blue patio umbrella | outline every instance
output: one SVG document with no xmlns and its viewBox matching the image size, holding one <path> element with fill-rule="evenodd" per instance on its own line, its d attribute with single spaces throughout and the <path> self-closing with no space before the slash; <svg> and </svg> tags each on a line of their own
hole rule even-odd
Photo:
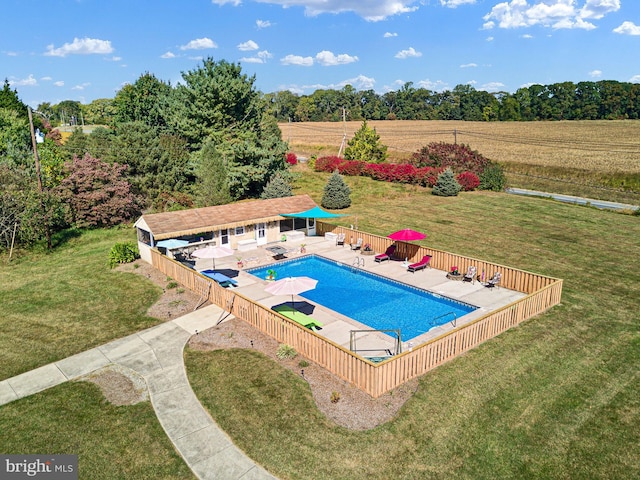
<svg viewBox="0 0 640 480">
<path fill-rule="evenodd" d="M 163 240 L 156 243 L 157 248 L 158 247 L 162 247 L 168 249 L 173 249 L 183 247 L 189 244 L 189 242 L 185 240 L 173 239 L 166 239 L 168 240 Z"/>
</svg>

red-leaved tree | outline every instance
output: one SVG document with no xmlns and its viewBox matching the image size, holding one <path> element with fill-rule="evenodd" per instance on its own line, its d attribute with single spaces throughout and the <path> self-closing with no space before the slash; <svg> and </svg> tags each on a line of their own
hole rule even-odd
<svg viewBox="0 0 640 480">
<path fill-rule="evenodd" d="M 72 161 L 65 164 L 64 171 L 65 176 L 57 189 L 61 198 L 67 205 L 67 221 L 75 226 L 80 228 L 91 227 L 105 227 L 117 225 L 129 221 L 141 212 L 141 201 L 131 192 L 131 184 L 122 176 L 128 166 L 103 162 L 87 154 L 82 158 L 74 157 Z"/>
</svg>

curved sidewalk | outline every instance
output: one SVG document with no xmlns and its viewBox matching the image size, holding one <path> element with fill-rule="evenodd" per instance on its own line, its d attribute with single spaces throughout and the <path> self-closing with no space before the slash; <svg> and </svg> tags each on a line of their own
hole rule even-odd
<svg viewBox="0 0 640 480">
<path fill-rule="evenodd" d="M 249 480 L 277 479 L 246 456 L 217 425 L 202 406 L 192 390 L 187 378 L 183 357 L 183 349 L 190 336 L 214 325 L 222 313 L 221 307 L 211 305 L 176 319 L 84 352 L 5 380 L 0 382 L 0 406 L 67 381 L 76 379 L 110 364 L 118 364 L 136 371 L 145 378 L 154 410 L 163 428 L 187 464 L 199 479 Z"/>
</svg>

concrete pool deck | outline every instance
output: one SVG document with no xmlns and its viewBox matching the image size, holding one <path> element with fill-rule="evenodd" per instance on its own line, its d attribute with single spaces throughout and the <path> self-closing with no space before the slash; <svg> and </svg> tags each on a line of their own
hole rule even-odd
<svg viewBox="0 0 640 480">
<path fill-rule="evenodd" d="M 457 319 L 456 326 L 460 326 L 526 296 L 526 294 L 500 287 L 486 288 L 479 282 L 465 282 L 446 279 L 446 272 L 432 268 L 427 268 L 413 273 L 408 271 L 403 262 L 394 261 L 374 262 L 374 255 L 363 255 L 358 251 L 351 250 L 349 246 L 336 246 L 334 240 L 328 240 L 323 237 L 306 237 L 304 241 L 306 245 L 306 254 L 316 254 L 349 265 L 354 265 L 359 261 L 361 269 L 394 280 L 476 306 L 477 310 Z M 371 328 L 352 319 L 299 296 L 294 296 L 295 306 L 324 325 L 318 334 L 348 349 L 351 341 L 350 330 L 369 330 Z M 291 295 L 274 296 L 264 291 L 269 282 L 255 277 L 241 269 L 236 278 L 238 284 L 234 290 L 269 308 L 282 303 L 291 303 Z M 394 349 L 394 340 L 387 335 L 377 332 L 357 334 L 357 346 L 359 350 L 367 351 L 366 355 L 384 355 L 387 349 Z M 245 254 L 246 269 L 273 264 L 276 271 L 278 263 L 263 246 Z M 425 342 L 455 328 L 449 321 L 403 344 L 403 350 Z M 291 245 L 283 243 L 289 251 L 283 260 L 300 257 L 299 243 Z M 237 269 L 235 260 L 227 258 L 217 262 L 219 269 Z M 488 279 L 494 272 L 485 272 Z M 314 277 L 311 271 L 308 276 Z"/>
</svg>

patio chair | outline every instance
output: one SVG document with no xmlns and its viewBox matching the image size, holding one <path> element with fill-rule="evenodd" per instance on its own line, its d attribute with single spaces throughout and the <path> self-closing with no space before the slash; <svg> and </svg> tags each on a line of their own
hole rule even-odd
<svg viewBox="0 0 640 480">
<path fill-rule="evenodd" d="M 396 245 L 394 244 L 393 244 L 386 249 L 385 253 L 378 255 L 376 255 L 374 259 L 375 261 L 380 263 L 386 260 L 390 260 L 396 249 Z"/>
<path fill-rule="evenodd" d="M 425 269 L 428 265 L 432 257 L 431 255 L 425 255 L 419 262 L 412 264 L 407 267 L 408 271 L 414 273 L 418 270 Z"/>
<path fill-rule="evenodd" d="M 500 272 L 495 272 L 493 276 L 488 282 L 484 283 L 484 286 L 488 288 L 493 288 L 497 286 L 500 282 L 501 280 L 501 276 Z"/>
<path fill-rule="evenodd" d="M 467 272 L 463 277 L 462 281 L 465 282 L 470 282 L 475 283 L 475 278 L 477 270 L 478 269 L 474 266 L 469 266 Z"/>
<path fill-rule="evenodd" d="M 362 238 L 358 238 L 356 243 L 354 244 L 350 244 L 351 250 L 360 250 L 362 246 L 363 240 Z"/>
<path fill-rule="evenodd" d="M 336 240 L 336 245 L 339 246 L 344 246 L 346 233 L 341 233 L 337 235 Z"/>
</svg>

